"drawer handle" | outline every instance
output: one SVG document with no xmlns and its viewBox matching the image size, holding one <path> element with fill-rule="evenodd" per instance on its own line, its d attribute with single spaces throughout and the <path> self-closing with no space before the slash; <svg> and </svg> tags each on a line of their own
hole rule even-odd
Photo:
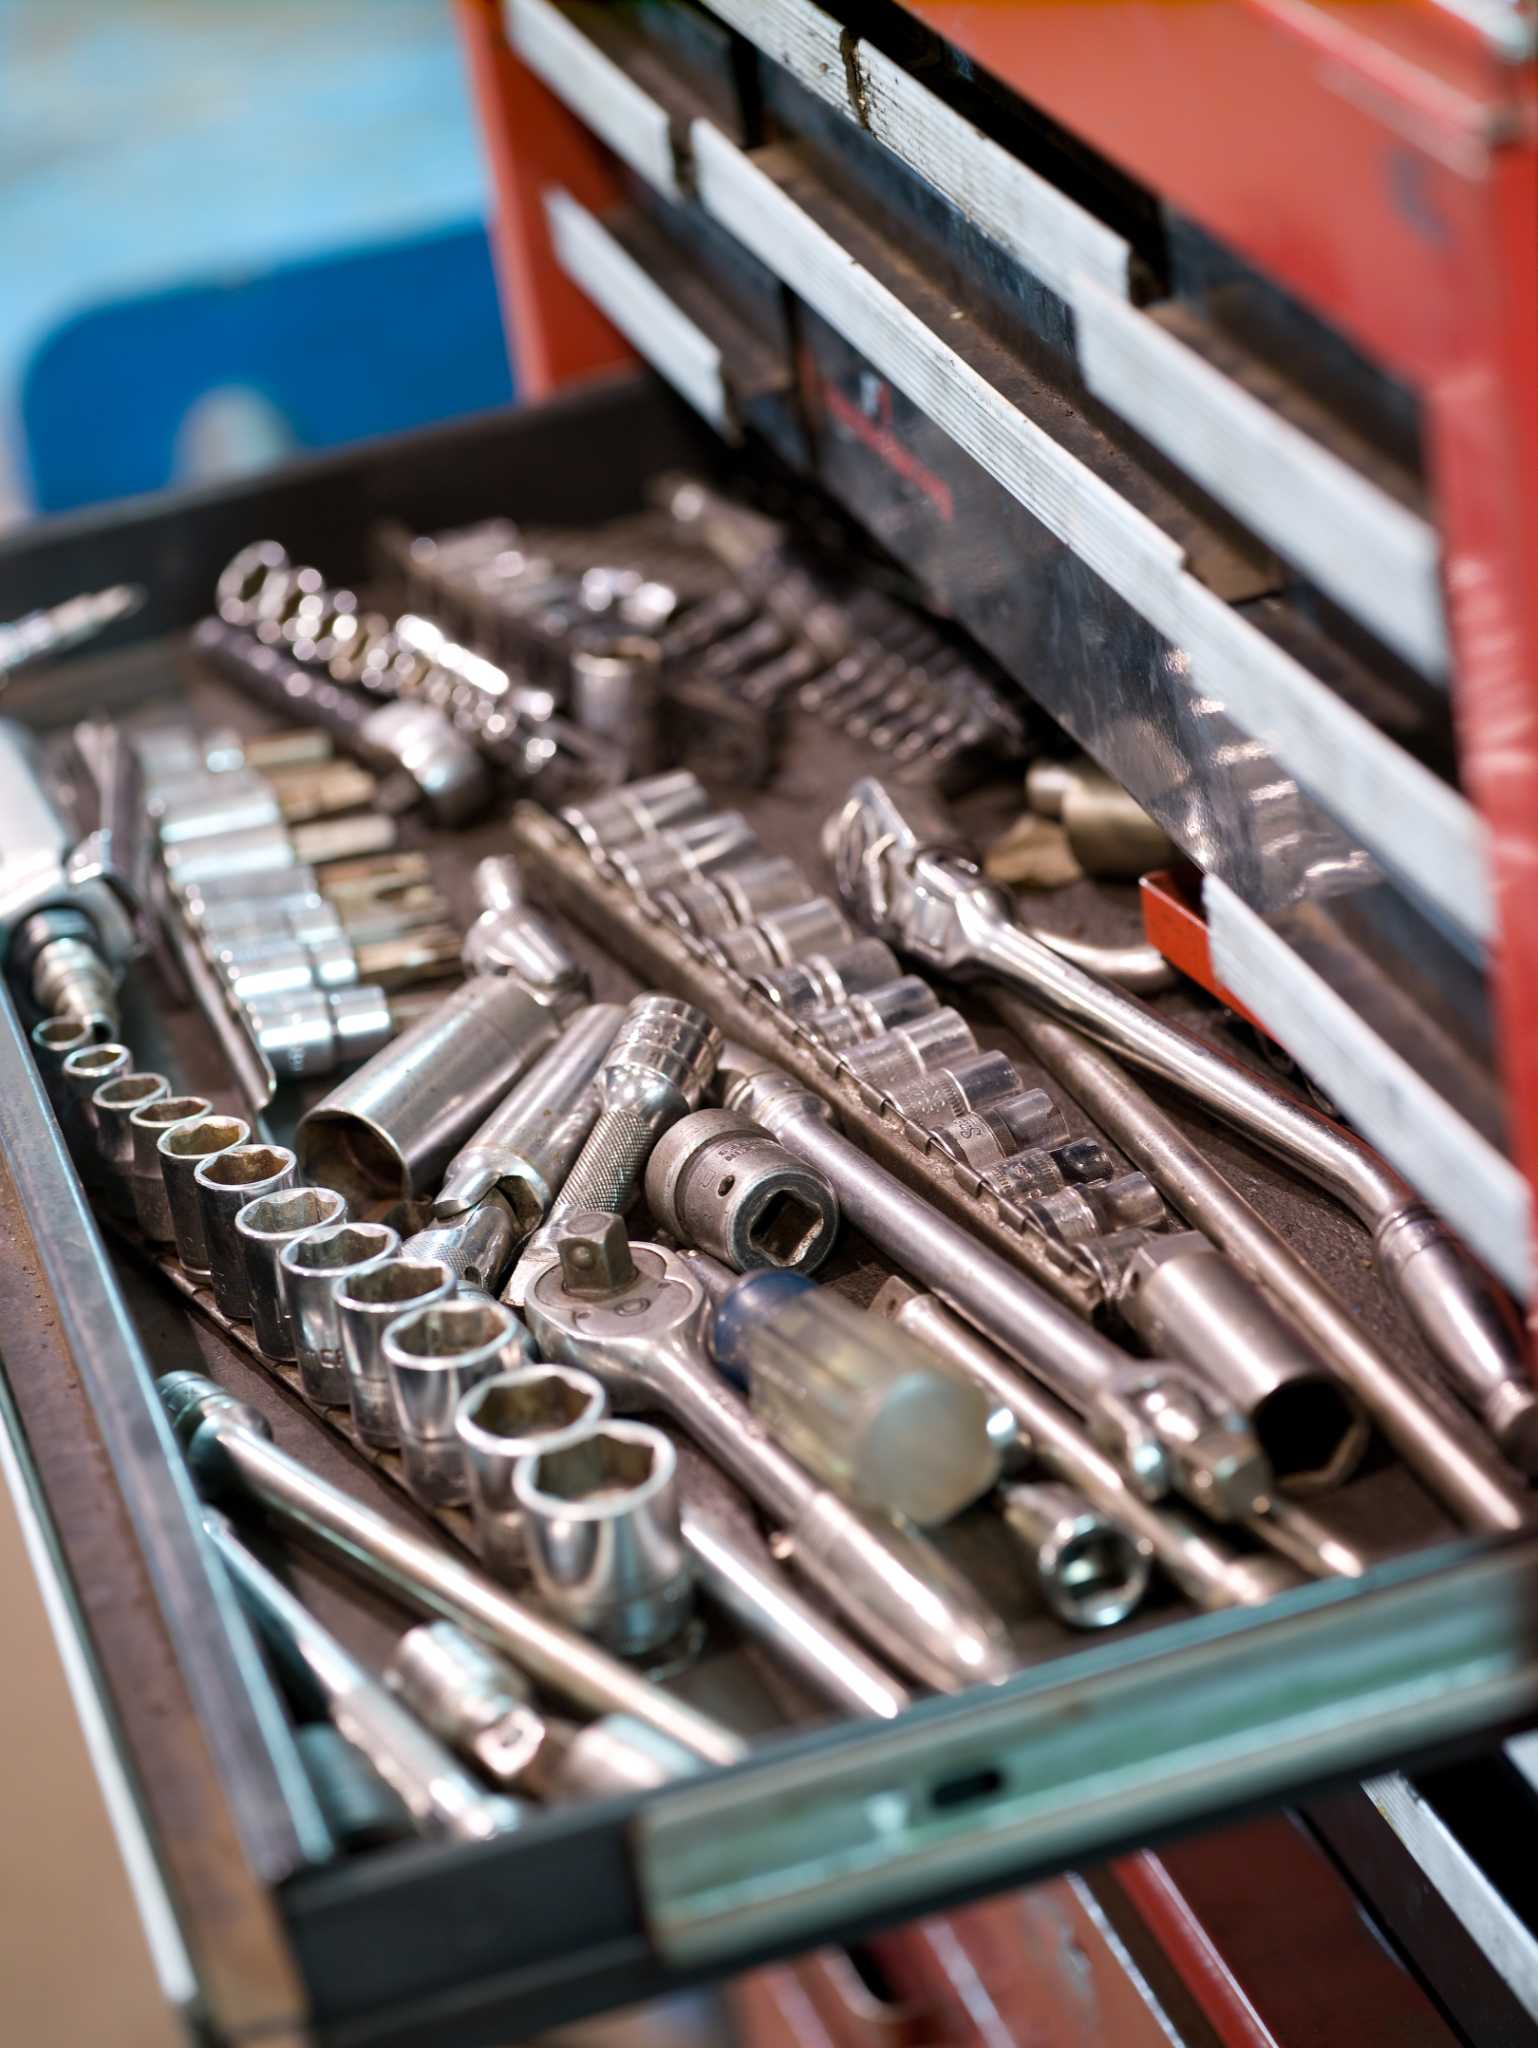
<svg viewBox="0 0 1538 2048">
<path fill-rule="evenodd" d="M 504 30 L 509 47 L 618 157 L 658 190 L 676 199 L 679 191 L 669 113 L 548 0 L 504 0 Z"/>
</svg>

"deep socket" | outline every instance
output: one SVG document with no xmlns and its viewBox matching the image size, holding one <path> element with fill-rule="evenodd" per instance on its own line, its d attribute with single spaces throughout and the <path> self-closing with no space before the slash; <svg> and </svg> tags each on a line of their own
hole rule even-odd
<svg viewBox="0 0 1538 2048">
<path fill-rule="evenodd" d="M 378 1447 L 393 1448 L 399 1439 L 396 1411 L 383 1351 L 384 1331 L 405 1312 L 445 1300 L 457 1291 L 457 1275 L 444 1261 L 409 1256 L 404 1246 L 401 1253 L 339 1280 L 335 1296 L 354 1430 L 362 1441 Z"/>
<path fill-rule="evenodd" d="M 462 1396 L 484 1379 L 528 1364 L 533 1348 L 529 1334 L 517 1317 L 503 1305 L 480 1296 L 459 1300 L 450 1299 L 403 1312 L 387 1326 L 381 1344 L 395 1408 L 403 1477 L 420 1499 L 434 1506 L 461 1505 L 468 1499 L 462 1447 L 455 1429 L 455 1414 Z"/>
<path fill-rule="evenodd" d="M 156 1147 L 165 1187 L 177 1257 L 187 1275 L 206 1280 L 210 1271 L 200 1195 L 195 1172 L 203 1161 L 250 1140 L 250 1126 L 243 1120 L 228 1116 L 208 1115 L 191 1121 L 173 1124 L 160 1134 Z"/>
<path fill-rule="evenodd" d="M 512 1485 L 526 1534 L 527 1556 L 535 1588 L 551 1611 L 616 1654 L 636 1658 L 679 1639 L 692 1611 L 693 1571 L 680 1531 L 675 1452 L 664 1432 L 644 1423 L 608 1420 L 579 1438 L 518 1463 Z"/>
<path fill-rule="evenodd" d="M 455 1429 L 461 1448 L 466 1484 L 483 1562 L 497 1576 L 514 1583 L 528 1576 L 522 1518 L 513 1492 L 513 1477 L 519 1463 L 543 1451 L 556 1449 L 591 1432 L 607 1414 L 607 1398 L 597 1380 L 573 1367 L 534 1364 L 487 1378 L 461 1396 L 455 1415 Z"/>
<path fill-rule="evenodd" d="M 289 1148 L 244 1142 L 199 1161 L 194 1173 L 194 1182 L 201 1210 L 204 1241 L 213 1292 L 220 1311 L 234 1320 L 249 1320 L 250 1302 L 243 1249 L 235 1227 L 237 1215 L 251 1200 L 289 1188 L 297 1178 L 297 1159 Z"/>
<path fill-rule="evenodd" d="M 269 1359 L 286 1363 L 296 1358 L 296 1341 L 279 1264 L 282 1249 L 289 1243 L 320 1228 L 347 1220 L 346 1200 L 333 1189 L 291 1186 L 283 1191 L 260 1196 L 248 1202 L 235 1216 L 235 1231 L 245 1268 L 250 1319 L 259 1350 Z"/>
<path fill-rule="evenodd" d="M 343 1221 L 321 1226 L 283 1245 L 279 1255 L 279 1272 L 293 1335 L 302 1388 L 308 1400 L 319 1406 L 347 1407 L 350 1387 L 343 1358 L 336 1294 L 339 1283 L 397 1254 L 401 1244 L 395 1229 L 368 1221 Z"/>
</svg>

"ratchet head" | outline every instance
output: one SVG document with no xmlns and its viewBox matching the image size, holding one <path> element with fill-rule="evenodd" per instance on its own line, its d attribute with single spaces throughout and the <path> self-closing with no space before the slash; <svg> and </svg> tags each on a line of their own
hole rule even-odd
<svg viewBox="0 0 1538 2048">
<path fill-rule="evenodd" d="M 684 1260 L 654 1244 L 630 1244 L 622 1219 L 607 1211 L 574 1211 L 559 1223 L 553 1246 L 557 1256 L 530 1284 L 525 1303 L 526 1317 L 544 1358 L 579 1365 L 597 1376 L 618 1406 L 646 1405 L 644 1394 L 663 1385 L 673 1361 L 687 1353 L 708 1363 L 704 1335 L 713 1310 L 701 1283 Z"/>
<path fill-rule="evenodd" d="M 840 898 L 860 926 L 926 967 L 956 974 L 976 970 L 985 937 L 1016 922 L 1007 894 L 987 882 L 931 805 L 907 790 L 896 792 L 873 777 L 855 782 L 844 804 L 824 827 L 824 850 L 835 870 Z"/>
</svg>

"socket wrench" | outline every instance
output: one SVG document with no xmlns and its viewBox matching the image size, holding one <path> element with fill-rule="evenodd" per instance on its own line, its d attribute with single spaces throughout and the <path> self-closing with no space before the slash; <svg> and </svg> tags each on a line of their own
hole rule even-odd
<svg viewBox="0 0 1538 2048">
<path fill-rule="evenodd" d="M 282 1191 L 258 1196 L 239 1210 L 235 1218 L 235 1233 L 245 1269 L 250 1319 L 257 1345 L 264 1357 L 281 1363 L 296 1360 L 297 1344 L 279 1261 L 286 1245 L 318 1229 L 347 1220 L 346 1198 L 331 1189 L 290 1186 Z"/>
<path fill-rule="evenodd" d="M 431 1732 L 371 1675 L 247 1549 L 222 1513 L 208 1509 L 203 1523 L 243 1603 L 279 1666 L 306 1691 L 318 1692 L 335 1727 L 367 1760 L 403 1802 L 419 1830 L 467 1841 L 487 1841 L 519 1825 L 525 1815 L 516 1801 L 488 1791 Z"/>
<path fill-rule="evenodd" d="M 767 1267 L 808 1274 L 822 1264 L 833 1247 L 839 1224 L 838 1200 L 824 1175 L 794 1158 L 751 1120 L 728 1110 L 705 1109 L 681 1118 L 657 1141 L 646 1166 L 646 1202 L 657 1223 L 670 1234 L 742 1272 Z"/>
<path fill-rule="evenodd" d="M 526 1559 L 542 1605 L 622 1657 L 643 1657 L 680 1641 L 693 1613 L 693 1571 L 680 1530 L 674 1446 L 662 1431 L 645 1423 L 608 1419 L 558 1446 L 547 1446 L 515 1464 L 512 1485 L 524 1533 Z"/>
<path fill-rule="evenodd" d="M 714 1307 L 689 1264 L 657 1245 L 629 1245 L 621 1219 L 598 1211 L 569 1216 L 557 1241 L 559 1260 L 534 1278 L 526 1300 L 531 1326 L 543 1354 L 586 1369 L 603 1384 L 616 1408 L 662 1410 L 678 1423 L 755 1497 L 790 1542 L 792 1563 L 868 1642 L 923 1682 L 948 1691 L 979 1682 L 1000 1682 L 1014 1670 L 1014 1656 L 1003 1626 L 966 1581 L 919 1535 L 879 1515 L 867 1514 L 819 1485 L 768 1436 L 741 1397 L 721 1379 L 705 1345 Z"/>
<path fill-rule="evenodd" d="M 714 1764 L 734 1764 L 747 1753 L 741 1737 L 527 1605 L 448 1552 L 436 1537 L 424 1537 L 361 1503 L 273 1444 L 266 1418 L 200 1374 L 180 1372 L 161 1378 L 157 1388 L 204 1498 L 252 1501 L 365 1582 L 421 1614 L 449 1619 L 499 1650 L 538 1685 L 591 1713 L 627 1713 Z"/>
<path fill-rule="evenodd" d="M 1521 1328 L 1505 1298 L 1412 1188 L 1371 1147 L 1272 1080 L 1259 1075 L 1127 992 L 1089 975 L 1020 928 L 1007 894 L 988 884 L 966 854 L 926 831 L 883 784 L 869 778 L 856 784 L 825 835 L 843 899 L 860 922 L 904 949 L 928 969 L 1001 980 L 1171 1085 L 1293 1166 L 1344 1204 L 1371 1231 L 1377 1263 L 1452 1379 L 1509 1456 L 1538 1470 L 1538 1397 L 1524 1357 Z"/>
<path fill-rule="evenodd" d="M 819 1096 L 758 1055 L 738 1050 L 726 1102 L 759 1122 L 798 1157 L 821 1168 L 836 1189 L 845 1218 L 904 1268 L 928 1285 L 1087 1419 L 1092 1432 L 1126 1468 L 1150 1500 L 1175 1490 L 1222 1520 L 1257 1510 L 1272 1490 L 1270 1474 L 1252 1432 L 1226 1401 L 1184 1369 L 1164 1362 L 1134 1360 L 865 1154 L 833 1127 L 831 1111 Z"/>
</svg>

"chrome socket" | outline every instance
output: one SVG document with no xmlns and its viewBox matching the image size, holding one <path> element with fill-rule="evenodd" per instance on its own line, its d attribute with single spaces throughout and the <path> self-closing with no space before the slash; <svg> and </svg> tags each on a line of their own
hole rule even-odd
<svg viewBox="0 0 1538 2048">
<path fill-rule="evenodd" d="M 105 1172 L 98 1122 L 92 1099 L 98 1087 L 132 1073 L 133 1057 L 128 1047 L 116 1043 L 90 1044 L 68 1053 L 60 1068 L 61 1089 L 66 1099 L 72 1138 L 78 1147 L 78 1163 L 83 1179 L 92 1186 L 100 1186 Z"/>
<path fill-rule="evenodd" d="M 382 1347 L 385 1330 L 405 1312 L 447 1299 L 457 1290 L 457 1275 L 444 1261 L 411 1256 L 408 1246 L 400 1253 L 337 1282 L 336 1303 L 353 1425 L 362 1442 L 393 1449 L 399 1438 L 395 1407 Z"/>
<path fill-rule="evenodd" d="M 366 1060 L 391 1041 L 396 1027 L 388 996 L 383 989 L 371 984 L 333 990 L 310 987 L 282 996 L 252 1001 L 244 1007 L 252 1035 L 280 1079 L 298 1079 L 327 1073 Z"/>
<path fill-rule="evenodd" d="M 709 796 L 691 771 L 675 770 L 633 782 L 582 805 L 565 807 L 558 813 L 593 858 L 600 861 L 608 851 L 657 836 L 661 832 L 705 815 L 709 809 Z"/>
<path fill-rule="evenodd" d="M 749 975 L 755 986 L 777 1007 L 796 1020 L 803 1021 L 817 1011 L 835 1007 L 858 995 L 902 978 L 900 965 L 889 947 L 881 940 L 862 938 L 837 951 L 809 955 L 778 971 Z"/>
<path fill-rule="evenodd" d="M 712 871 L 762 851 L 756 833 L 741 812 L 729 811 L 691 820 L 634 845 L 608 849 L 603 862 L 621 882 L 638 894 L 650 896 L 664 890 L 674 890 L 709 875 Z"/>
<path fill-rule="evenodd" d="M 806 1019 L 806 1028 L 834 1050 L 879 1037 L 893 1028 L 937 1011 L 940 1006 L 938 997 L 928 983 L 918 976 L 902 976 L 865 994 L 854 996 L 843 1004 L 815 1011 Z"/>
<path fill-rule="evenodd" d="M 283 1191 L 295 1183 L 298 1160 L 290 1149 L 261 1143 L 241 1143 L 201 1160 L 195 1168 L 194 1182 L 202 1213 L 203 1233 L 213 1293 L 220 1310 L 233 1320 L 249 1320 L 251 1309 L 243 1247 L 235 1226 L 240 1211 L 258 1197 Z"/>
<path fill-rule="evenodd" d="M 435 1205 L 437 1216 L 447 1219 L 471 1207 L 496 1189 L 504 1193 L 525 1233 L 536 1227 L 553 1203 L 599 1112 L 599 1096 L 594 1082 L 625 1014 L 618 1005 L 598 1004 L 580 1013 L 448 1165 Z"/>
<path fill-rule="evenodd" d="M 453 1420 L 462 1455 L 466 1484 L 483 1562 L 498 1577 L 514 1583 L 528 1577 L 522 1519 L 512 1484 L 520 1463 L 588 1435 L 606 1417 L 607 1403 L 603 1388 L 593 1376 L 571 1367 L 535 1364 L 487 1378 L 462 1396 Z"/>
<path fill-rule="evenodd" d="M 570 660 L 570 708 L 577 725 L 615 747 L 627 776 L 649 776 L 657 769 L 662 750 L 662 649 L 656 640 L 634 633 L 574 647 Z"/>
<path fill-rule="evenodd" d="M 954 1065 L 934 1070 L 923 1077 L 891 1085 L 886 1093 L 896 1108 L 916 1123 L 933 1128 L 968 1113 L 989 1108 L 1023 1092 L 1019 1072 L 1006 1055 L 995 1051 L 983 1051 L 966 1057 Z"/>
<path fill-rule="evenodd" d="M 250 1319 L 259 1350 L 269 1359 L 288 1363 L 296 1358 L 296 1342 L 279 1263 L 284 1246 L 318 1229 L 347 1220 L 346 1200 L 333 1189 L 292 1186 L 282 1191 L 259 1196 L 237 1211 L 235 1231 L 245 1268 Z"/>
<path fill-rule="evenodd" d="M 447 1300 L 400 1314 L 384 1331 L 382 1350 L 395 1406 L 403 1472 L 410 1489 L 433 1506 L 461 1505 L 468 1499 L 462 1447 L 455 1429 L 455 1415 L 462 1397 L 480 1381 L 527 1364 L 533 1343 L 520 1320 L 504 1305 L 479 1296 L 461 1300 Z"/>
<path fill-rule="evenodd" d="M 317 1227 L 283 1245 L 278 1256 L 279 1273 L 293 1336 L 302 1389 L 308 1399 L 317 1406 L 346 1407 L 349 1401 L 349 1385 L 342 1349 L 340 1321 L 336 1298 L 339 1284 L 396 1255 L 401 1247 L 398 1233 L 390 1227 L 367 1221 L 343 1221 Z"/>
<path fill-rule="evenodd" d="M 716 876 L 658 896 L 658 907 L 673 921 L 702 939 L 719 935 L 756 922 L 766 915 L 806 903 L 809 899 L 806 879 L 794 861 L 772 854 L 722 872 Z"/>
<path fill-rule="evenodd" d="M 766 1267 L 807 1274 L 821 1265 L 833 1246 L 839 1225 L 838 1200 L 824 1174 L 794 1158 L 757 1124 L 733 1111 L 706 1108 L 680 1119 L 657 1142 L 648 1161 L 645 1184 L 648 1207 L 666 1231 L 742 1273 Z"/>
<path fill-rule="evenodd" d="M 1150 1581 L 1152 1551 L 1070 1486 L 1047 1482 L 1008 1484 L 1000 1494 L 1004 1520 L 1024 1551 L 1036 1589 L 1049 1610 L 1072 1628 L 1088 1630 L 1110 1627 L 1128 1618 L 1142 1601 Z"/>
<path fill-rule="evenodd" d="M 171 1125 L 156 1140 L 156 1151 L 162 1173 L 178 1259 L 188 1276 L 205 1281 L 209 1276 L 209 1259 L 200 1194 L 196 1181 L 197 1168 L 205 1161 L 250 1139 L 250 1126 L 239 1118 L 212 1114 Z"/>
<path fill-rule="evenodd" d="M 519 1463 L 513 1479 L 514 1494 L 527 1533 L 528 1559 L 535 1586 L 549 1610 L 619 1655 L 641 1657 L 678 1638 L 692 1610 L 692 1566 L 680 1530 L 675 1449 L 662 1431 L 642 1423 L 609 1421 L 577 1440 Z"/>
<path fill-rule="evenodd" d="M 48 1093 L 57 1105 L 68 1099 L 64 1086 L 62 1070 L 65 1060 L 74 1052 L 89 1048 L 97 1042 L 95 1027 L 90 1020 L 71 1016 L 49 1016 L 32 1026 L 30 1041 Z"/>
<path fill-rule="evenodd" d="M 939 1067 L 950 1065 L 977 1050 L 975 1037 L 969 1024 L 955 1009 L 943 1008 L 906 1024 L 892 1028 L 879 1037 L 850 1046 L 842 1051 L 845 1064 L 863 1081 L 876 1088 L 920 1076 Z"/>
<path fill-rule="evenodd" d="M 328 1094 L 300 1121 L 297 1144 L 305 1176 L 341 1190 L 359 1215 L 385 1209 L 437 1185 L 450 1159 L 525 1070 L 555 1040 L 559 1019 L 511 978 L 487 978 L 468 981 Z"/>
<path fill-rule="evenodd" d="M 1045 1088 L 1024 1089 L 985 1108 L 969 1110 L 935 1129 L 937 1140 L 950 1157 L 980 1174 L 1027 1150 L 1048 1152 L 1049 1147 L 1067 1140 L 1067 1127 L 1061 1111 Z"/>
<path fill-rule="evenodd" d="M 760 916 L 756 922 L 741 929 L 704 938 L 705 951 L 716 961 L 747 978 L 775 974 L 806 958 L 845 949 L 856 938 L 852 926 L 837 905 L 826 897 L 818 897 Z"/>
<path fill-rule="evenodd" d="M 199 1121 L 211 1112 L 212 1103 L 202 1096 L 160 1094 L 136 1106 L 129 1115 L 131 1187 L 135 1218 L 142 1233 L 155 1244 L 171 1243 L 174 1238 L 174 1228 L 158 1144 L 168 1127 Z"/>
<path fill-rule="evenodd" d="M 505 1791 L 522 1787 L 546 1739 L 547 1719 L 530 1704 L 528 1684 L 512 1665 L 452 1622 L 440 1620 L 416 1626 L 400 1638 L 384 1674 L 386 1685 L 423 1724 Z"/>
<path fill-rule="evenodd" d="M 1054 1195 L 1064 1189 L 1064 1178 L 1058 1158 L 1049 1150 L 1035 1148 L 1020 1151 L 1003 1160 L 999 1165 L 981 1170 L 979 1178 L 990 1191 L 1018 1205 Z"/>
<path fill-rule="evenodd" d="M 243 1006 L 289 996 L 311 988 L 335 989 L 355 985 L 359 979 L 359 958 L 347 935 L 338 929 L 311 942 L 296 938 L 246 954 L 231 946 L 220 946 L 215 955 L 215 964 L 232 998 Z"/>
<path fill-rule="evenodd" d="M 96 1128 L 98 1152 L 104 1173 L 104 1191 L 114 1211 L 125 1218 L 134 1214 L 133 1179 L 133 1136 L 130 1122 L 135 1111 L 167 1095 L 170 1084 L 163 1075 L 128 1073 L 100 1084 L 90 1096 L 91 1112 Z"/>
</svg>

